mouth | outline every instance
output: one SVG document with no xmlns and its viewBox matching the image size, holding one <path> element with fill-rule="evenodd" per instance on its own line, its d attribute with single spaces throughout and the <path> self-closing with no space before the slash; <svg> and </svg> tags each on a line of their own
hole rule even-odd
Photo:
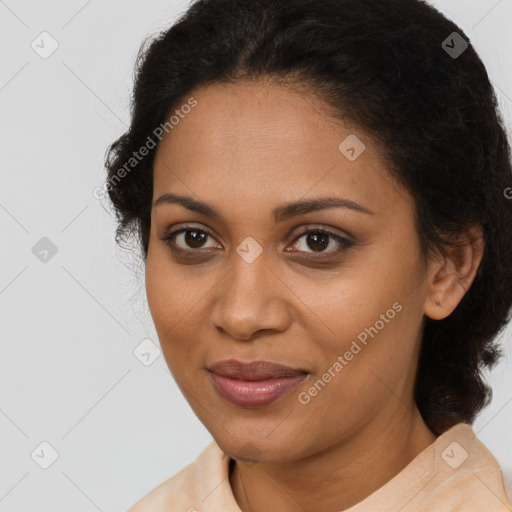
<svg viewBox="0 0 512 512">
<path fill-rule="evenodd" d="M 296 369 L 268 361 L 256 361 L 249 363 L 245 363 L 235 360 L 226 360 L 212 365 L 208 368 L 214 387 L 219 395 L 232 404 L 239 407 L 248 408 L 262 407 L 270 404 L 291 391 L 301 383 L 308 375 L 307 371 L 300 369 Z"/>
</svg>

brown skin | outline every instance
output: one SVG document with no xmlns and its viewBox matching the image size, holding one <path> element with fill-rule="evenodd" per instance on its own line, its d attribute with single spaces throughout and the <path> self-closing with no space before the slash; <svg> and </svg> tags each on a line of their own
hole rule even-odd
<svg viewBox="0 0 512 512">
<path fill-rule="evenodd" d="M 328 116 L 320 99 L 276 84 L 246 83 L 215 85 L 193 91 L 198 104 L 160 143 L 154 163 L 154 200 L 166 193 L 186 195 L 213 205 L 225 217 L 225 223 L 175 204 L 163 204 L 153 209 L 146 272 L 147 299 L 167 364 L 190 405 L 224 452 L 237 461 L 229 478 L 236 501 L 244 512 L 340 511 L 359 502 L 393 477 L 437 438 L 425 424 L 412 398 L 423 318 L 442 319 L 454 310 L 473 280 L 482 255 L 482 241 L 464 244 L 463 250 L 423 260 L 414 223 L 414 199 L 388 175 L 386 163 L 369 133 Z M 268 360 L 310 372 L 301 386 L 266 407 L 253 409 L 235 407 L 217 395 L 206 369 L 212 363 L 231 358 L 247 361 Z M 373 325 L 397 301 L 403 308 L 306 406 L 299 402 L 297 394 L 308 389 L 351 345 L 361 331 Z M 288 202 L 333 195 L 354 201 L 375 212 L 372 216 L 341 207 L 302 214 L 276 224 L 271 215 L 272 208 Z M 188 223 L 213 234 L 195 245 L 183 233 L 173 238 L 175 244 L 197 257 L 191 261 L 173 253 L 159 237 Z M 329 237 L 323 250 L 303 232 L 319 226 L 353 241 L 355 245 L 336 254 L 339 243 Z M 352 163 L 339 151 L 338 145 L 353 132 L 366 144 L 366 150 Z M 236 247 L 250 235 L 264 248 L 260 256 L 250 264 L 237 254 Z M 246 444 L 254 446 L 248 462 Z"/>
</svg>

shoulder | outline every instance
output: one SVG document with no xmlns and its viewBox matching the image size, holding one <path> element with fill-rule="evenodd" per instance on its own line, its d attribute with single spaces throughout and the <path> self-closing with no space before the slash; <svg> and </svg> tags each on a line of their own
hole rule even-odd
<svg viewBox="0 0 512 512">
<path fill-rule="evenodd" d="M 212 452 L 212 443 L 198 456 L 196 460 L 188 465 L 169 479 L 163 482 L 129 508 L 126 512 L 169 512 L 169 510 L 179 510 L 185 512 L 193 512 L 197 503 L 197 498 L 195 490 L 195 476 L 198 463 L 200 464 L 206 456 Z"/>
<path fill-rule="evenodd" d="M 399 510 L 403 512 L 428 512 L 439 511 L 462 512 L 512 512 L 509 500 L 505 492 L 503 478 L 499 464 L 492 454 L 478 438 L 469 424 L 459 423 L 438 437 L 435 442 L 423 451 L 398 474 L 371 495 L 344 512 L 364 512 L 370 510 L 392 512 Z"/>
<path fill-rule="evenodd" d="M 437 507 L 441 509 L 448 507 L 453 511 L 463 511 L 510 512 L 512 508 L 504 487 L 503 475 L 498 462 L 490 451 L 478 438 L 469 424 L 460 423 L 438 438 L 435 444 L 434 470 L 432 484 L 430 491 L 425 497 L 423 506 L 427 509 Z"/>
<path fill-rule="evenodd" d="M 170 478 L 159 485 L 127 510 L 126 512 L 168 512 L 171 504 L 179 508 L 185 512 L 187 511 L 186 502 L 192 503 L 194 500 L 192 492 L 193 486 L 193 470 L 194 463 L 192 463 Z"/>
</svg>

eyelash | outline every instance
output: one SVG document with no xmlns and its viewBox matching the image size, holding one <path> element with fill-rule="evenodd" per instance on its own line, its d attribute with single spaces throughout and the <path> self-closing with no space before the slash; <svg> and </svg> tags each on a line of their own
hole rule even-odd
<svg viewBox="0 0 512 512">
<path fill-rule="evenodd" d="M 296 236 L 293 241 L 292 245 L 299 241 L 303 237 L 313 233 L 319 233 L 327 235 L 340 244 L 340 248 L 329 251 L 314 253 L 316 252 L 298 251 L 295 252 L 304 252 L 307 254 L 317 254 L 316 258 L 322 257 L 322 255 L 328 255 L 330 256 L 341 253 L 354 245 L 354 243 L 343 237 L 323 228 L 311 228 Z M 183 227 L 177 230 L 169 232 L 160 237 L 160 240 L 164 241 L 169 248 L 174 253 L 189 253 L 189 254 L 203 250 L 207 250 L 209 248 L 189 249 L 184 249 L 176 246 L 172 240 L 174 237 L 182 233 L 190 231 L 194 231 L 200 234 L 205 234 L 211 238 L 215 238 L 209 231 L 189 226 L 190 227 Z"/>
</svg>

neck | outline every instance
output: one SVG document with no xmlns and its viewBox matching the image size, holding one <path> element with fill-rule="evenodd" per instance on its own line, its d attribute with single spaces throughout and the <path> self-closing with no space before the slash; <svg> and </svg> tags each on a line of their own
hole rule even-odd
<svg viewBox="0 0 512 512">
<path fill-rule="evenodd" d="M 436 440 L 436 436 L 428 429 L 416 407 L 412 413 L 408 410 L 398 419 L 384 423 L 376 419 L 329 448 L 304 459 L 281 464 L 247 464 L 233 461 L 230 471 L 230 482 L 235 499 L 243 512 L 263 512 L 272 509 L 282 512 L 303 512 L 307 510 L 322 510 L 326 512 L 335 512 L 346 509 L 358 503 L 382 486 L 397 474 L 420 453 Z"/>
</svg>

